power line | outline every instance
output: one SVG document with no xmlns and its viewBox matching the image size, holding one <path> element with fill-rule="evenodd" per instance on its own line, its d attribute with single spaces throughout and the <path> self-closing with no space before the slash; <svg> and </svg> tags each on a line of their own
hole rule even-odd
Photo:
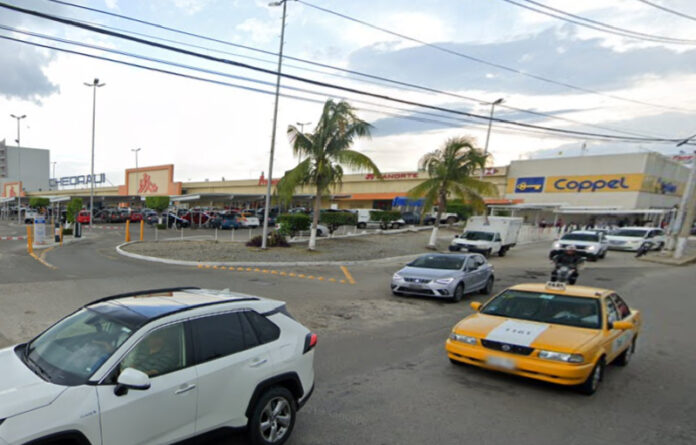
<svg viewBox="0 0 696 445">
<path fill-rule="evenodd" d="M 199 58 L 276 76 L 280 75 L 286 78 L 321 87 L 329 88 L 347 92 L 418 107 L 470 117 L 488 121 L 491 120 L 525 128 L 544 130 L 548 132 L 589 137 L 599 137 L 608 139 L 641 142 L 675 142 L 677 139 L 655 138 L 644 138 L 602 134 L 560 129 L 513 121 L 496 117 L 489 117 L 447 108 L 393 97 L 357 89 L 315 80 L 262 68 L 231 60 L 198 53 L 191 51 L 138 38 L 119 33 L 98 28 L 68 19 L 62 19 L 49 14 L 26 9 L 0 2 L 0 7 L 69 25 L 79 28 L 114 37 Z"/>
<path fill-rule="evenodd" d="M 645 4 L 653 7 L 673 14 L 681 17 L 696 21 L 696 17 L 694 16 L 688 15 L 679 11 L 674 10 L 652 2 L 645 0 L 636 0 L 638 1 Z"/>
<path fill-rule="evenodd" d="M 217 43 L 273 56 L 277 58 L 278 54 L 274 52 L 232 42 L 225 41 L 202 35 L 185 31 L 164 25 L 96 8 L 84 6 L 61 0 L 48 0 L 48 1 L 106 15 L 184 35 Z M 487 102 L 482 99 L 411 83 L 317 62 L 283 54 L 283 58 L 300 62 L 353 75 L 421 91 L 445 95 L 478 103 Z M 85 23 L 117 31 L 148 38 L 205 50 L 267 63 L 276 64 L 276 60 L 268 60 L 229 52 L 179 41 L 123 29 L 104 24 L 82 21 Z M 501 104 L 500 107 L 537 116 L 563 121 L 583 126 L 630 135 L 642 137 L 647 136 L 637 132 L 588 123 L 553 114 L 515 107 L 507 104 Z M 287 66 L 302 70 L 343 78 L 345 78 L 335 73 L 321 71 L 295 65 L 285 64 Z M 365 80 L 354 79 L 363 82 Z"/>
<path fill-rule="evenodd" d="M 678 107 L 656 104 L 620 96 L 570 84 L 565 82 L 555 80 L 539 75 L 524 71 L 494 62 L 492 62 L 435 44 L 426 42 L 394 31 L 389 30 L 356 18 L 322 7 L 307 2 L 303 0 L 295 0 L 311 8 L 331 14 L 345 19 L 395 36 L 410 41 L 453 55 L 486 65 L 544 82 L 591 94 L 597 95 L 617 100 L 658 108 L 692 113 L 695 111 Z"/>
<path fill-rule="evenodd" d="M 547 10 L 543 11 L 517 2 L 513 0 L 502 0 L 508 3 L 548 16 L 595 30 L 634 39 L 662 43 L 677 44 L 696 45 L 696 40 L 685 39 L 662 36 L 633 31 L 618 27 L 602 22 L 577 15 L 531 0 L 521 0 Z M 547 12 L 552 11 L 558 14 Z"/>
</svg>

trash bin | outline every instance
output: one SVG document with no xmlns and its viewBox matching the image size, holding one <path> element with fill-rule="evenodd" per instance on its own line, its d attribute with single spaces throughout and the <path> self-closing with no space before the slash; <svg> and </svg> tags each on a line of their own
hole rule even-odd
<svg viewBox="0 0 696 445">
<path fill-rule="evenodd" d="M 78 222 L 75 222 L 74 233 L 74 237 L 77 238 L 81 238 L 82 224 Z"/>
<path fill-rule="evenodd" d="M 61 242 L 60 241 L 60 222 L 56 221 L 54 227 L 54 241 L 57 243 Z"/>
<path fill-rule="evenodd" d="M 35 217 L 34 220 L 34 244 L 41 245 L 46 244 L 46 220 L 42 217 Z"/>
</svg>

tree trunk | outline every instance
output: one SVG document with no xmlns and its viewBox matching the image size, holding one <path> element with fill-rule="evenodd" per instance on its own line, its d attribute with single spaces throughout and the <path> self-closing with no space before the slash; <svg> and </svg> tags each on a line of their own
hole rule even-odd
<svg viewBox="0 0 696 445">
<path fill-rule="evenodd" d="M 308 249 L 311 250 L 316 250 L 316 244 L 317 226 L 319 221 L 321 201 L 321 192 L 318 186 L 317 188 L 315 200 L 314 207 L 313 219 L 311 229 L 309 244 Z"/>
<path fill-rule="evenodd" d="M 443 211 L 445 204 L 445 200 L 441 195 L 438 204 L 438 210 L 436 215 L 436 219 L 434 223 L 433 228 L 429 242 L 427 247 L 430 249 L 436 250 L 437 248 L 436 244 L 437 240 L 437 236 L 439 229 L 440 222 Z"/>
</svg>

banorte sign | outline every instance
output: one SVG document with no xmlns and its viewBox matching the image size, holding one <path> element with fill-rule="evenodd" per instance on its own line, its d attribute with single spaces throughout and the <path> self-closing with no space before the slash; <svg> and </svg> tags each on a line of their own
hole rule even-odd
<svg viewBox="0 0 696 445">
<path fill-rule="evenodd" d="M 382 175 L 382 179 L 387 180 L 412 179 L 418 179 L 418 172 L 405 172 L 403 173 L 386 173 Z M 365 174 L 365 180 L 373 180 L 377 179 L 376 175 L 372 174 Z"/>
</svg>

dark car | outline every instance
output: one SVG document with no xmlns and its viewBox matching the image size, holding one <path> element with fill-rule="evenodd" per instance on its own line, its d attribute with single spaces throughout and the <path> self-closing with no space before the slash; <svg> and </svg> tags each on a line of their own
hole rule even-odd
<svg viewBox="0 0 696 445">
<path fill-rule="evenodd" d="M 166 219 L 166 224 L 168 228 L 175 227 L 178 229 L 183 228 L 189 227 L 191 223 L 186 219 L 178 217 L 175 213 L 170 212 L 163 215 Z"/>
<path fill-rule="evenodd" d="M 158 214 L 156 211 L 150 210 L 151 211 L 146 211 L 142 213 L 142 216 L 146 223 L 150 225 L 155 224 L 158 222 Z"/>
<path fill-rule="evenodd" d="M 209 225 L 213 228 L 217 228 L 223 230 L 229 230 L 233 229 L 235 230 L 241 227 L 241 224 L 238 219 L 238 214 L 229 212 L 230 213 L 221 213 L 212 218 Z"/>
<path fill-rule="evenodd" d="M 402 212 L 401 217 L 407 225 L 418 225 L 420 222 L 420 216 L 418 212 Z"/>
</svg>

